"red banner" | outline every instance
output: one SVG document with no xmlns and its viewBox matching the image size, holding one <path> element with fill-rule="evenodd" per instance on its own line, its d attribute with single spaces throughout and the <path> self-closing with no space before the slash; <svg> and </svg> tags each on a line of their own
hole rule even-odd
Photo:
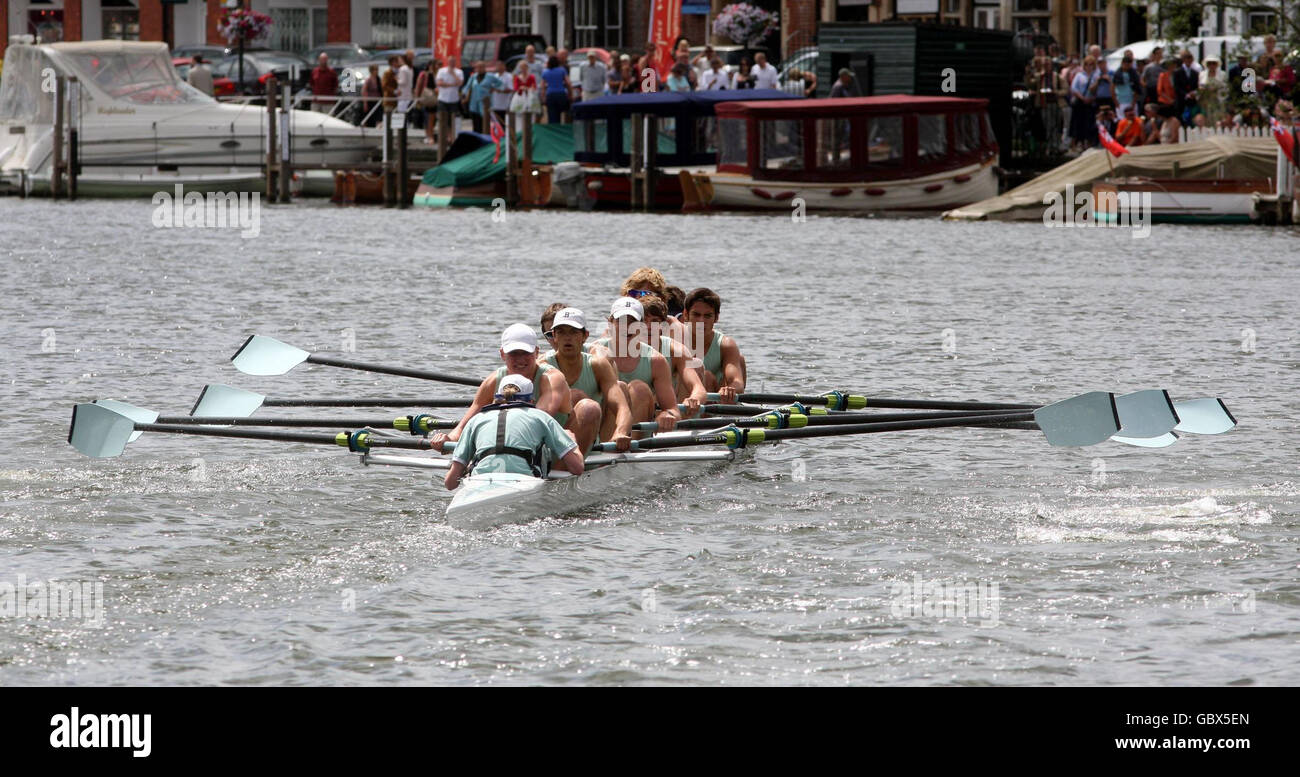
<svg viewBox="0 0 1300 777">
<path fill-rule="evenodd" d="M 1098 122 L 1097 127 L 1100 141 L 1109 153 L 1117 157 L 1130 153 L 1128 149 L 1116 141 L 1113 138 L 1102 123 Z"/>
<path fill-rule="evenodd" d="M 433 45 L 435 57 L 445 64 L 449 56 L 460 56 L 463 34 L 464 7 L 463 0 L 435 0 Z M 463 66 L 467 63 L 458 63 Z"/>
<path fill-rule="evenodd" d="M 655 66 L 661 79 L 666 79 L 673 64 L 672 45 L 681 33 L 681 0 L 652 0 L 650 9 L 649 26 L 649 40 L 647 45 L 655 45 Z"/>
</svg>

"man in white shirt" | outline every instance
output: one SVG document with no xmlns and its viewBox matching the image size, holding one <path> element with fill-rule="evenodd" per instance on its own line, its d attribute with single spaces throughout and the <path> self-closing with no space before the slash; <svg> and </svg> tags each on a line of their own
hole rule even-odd
<svg viewBox="0 0 1300 777">
<path fill-rule="evenodd" d="M 537 53 L 534 45 L 530 44 L 526 46 L 524 56 L 516 65 L 514 71 L 518 75 L 520 64 L 528 64 L 530 73 L 539 76 L 545 68 L 546 61 Z"/>
<path fill-rule="evenodd" d="M 456 118 L 459 112 L 460 100 L 460 88 L 464 82 L 464 78 L 459 68 L 456 55 L 450 55 L 445 65 L 437 71 L 435 82 L 437 89 L 438 110 L 440 126 L 446 127 L 453 138 L 456 134 Z"/>
<path fill-rule="evenodd" d="M 409 51 L 403 58 L 396 74 L 398 103 L 397 112 L 405 113 L 410 109 L 413 98 L 413 83 L 414 79 L 411 64 L 413 60 L 413 52 Z"/>
<path fill-rule="evenodd" d="M 499 80 L 499 85 L 492 88 L 491 100 L 493 113 L 497 115 L 498 120 L 504 124 L 514 89 L 514 79 L 512 74 L 508 72 L 504 61 L 498 60 L 495 64 L 496 75 Z"/>
<path fill-rule="evenodd" d="M 722 90 L 732 88 L 731 76 L 724 67 L 721 58 L 715 56 L 711 62 L 711 67 L 700 76 L 700 90 Z"/>
<path fill-rule="evenodd" d="M 777 69 L 768 63 L 766 55 L 760 52 L 755 55 L 755 64 L 751 70 L 751 77 L 755 89 L 774 89 L 778 88 L 779 81 Z"/>
<path fill-rule="evenodd" d="M 201 55 L 195 54 L 187 76 L 188 84 L 209 96 L 213 96 L 214 90 L 213 76 L 210 69 L 203 62 Z"/>
</svg>

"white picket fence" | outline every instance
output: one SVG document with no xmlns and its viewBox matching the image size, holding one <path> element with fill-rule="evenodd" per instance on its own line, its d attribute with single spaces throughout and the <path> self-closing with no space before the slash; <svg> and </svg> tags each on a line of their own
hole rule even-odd
<svg viewBox="0 0 1300 777">
<path fill-rule="evenodd" d="M 1201 140 L 1219 136 L 1252 137 L 1267 137 L 1272 134 L 1268 127 L 1239 127 L 1235 128 L 1197 127 L 1182 127 L 1182 142 L 1188 142 Z"/>
</svg>

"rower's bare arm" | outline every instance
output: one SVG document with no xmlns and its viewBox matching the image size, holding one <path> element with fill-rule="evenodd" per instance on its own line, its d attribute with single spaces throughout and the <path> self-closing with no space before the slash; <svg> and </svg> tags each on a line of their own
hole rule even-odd
<svg viewBox="0 0 1300 777">
<path fill-rule="evenodd" d="M 536 407 L 554 417 L 560 414 L 571 413 L 573 409 L 570 390 L 561 370 L 549 370 L 543 375 L 544 385 L 537 399 Z"/>
<path fill-rule="evenodd" d="M 435 452 L 442 453 L 442 445 L 446 442 L 455 442 L 459 440 L 465 426 L 472 417 L 478 413 L 480 409 L 492 403 L 495 393 L 495 387 L 496 379 L 495 374 L 487 377 L 480 385 L 476 392 L 473 402 L 457 425 L 451 432 L 444 434 L 435 434 L 430 440 L 431 447 Z"/>
<path fill-rule="evenodd" d="M 707 401 L 707 391 L 702 379 L 701 370 L 687 368 L 690 358 L 690 351 L 687 347 L 676 343 L 674 349 L 675 359 L 679 359 L 678 364 L 678 373 L 687 389 L 687 396 L 685 402 L 688 406 L 688 417 L 698 414 L 698 405 L 702 404 Z"/>
<path fill-rule="evenodd" d="M 614 442 L 620 451 L 626 450 L 630 445 L 630 436 L 633 416 L 625 395 L 618 385 L 618 376 L 613 364 L 606 358 L 592 356 L 590 364 L 605 402 L 607 409 L 612 409 L 615 415 L 614 439 L 607 442 Z"/>
<path fill-rule="evenodd" d="M 741 353 L 737 343 L 732 337 L 726 335 L 721 342 L 721 358 L 723 369 L 723 383 L 739 392 L 744 392 L 746 381 Z"/>
<path fill-rule="evenodd" d="M 677 407 L 676 397 L 672 384 L 669 362 L 659 352 L 653 352 L 651 363 L 651 375 L 655 399 L 661 410 L 656 417 L 660 431 L 671 431 L 682 416 Z"/>
</svg>

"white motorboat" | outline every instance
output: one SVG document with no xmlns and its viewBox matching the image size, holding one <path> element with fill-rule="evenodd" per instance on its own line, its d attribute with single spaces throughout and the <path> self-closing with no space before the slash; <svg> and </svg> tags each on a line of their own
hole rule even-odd
<svg viewBox="0 0 1300 777">
<path fill-rule="evenodd" d="M 7 47 L 0 91 L 0 191 L 48 194 L 53 170 L 55 130 L 55 78 L 76 77 L 80 94 L 69 122 L 78 129 L 79 193 L 95 196 L 136 196 L 171 190 L 177 183 L 196 191 L 254 190 L 262 186 L 267 140 L 266 107 L 219 102 L 184 83 L 172 66 L 167 45 L 162 42 L 91 41 L 34 45 L 16 42 Z M 365 161 L 380 147 L 380 134 L 319 113 L 298 110 L 290 111 L 290 138 L 294 163 L 344 166 Z"/>
</svg>

